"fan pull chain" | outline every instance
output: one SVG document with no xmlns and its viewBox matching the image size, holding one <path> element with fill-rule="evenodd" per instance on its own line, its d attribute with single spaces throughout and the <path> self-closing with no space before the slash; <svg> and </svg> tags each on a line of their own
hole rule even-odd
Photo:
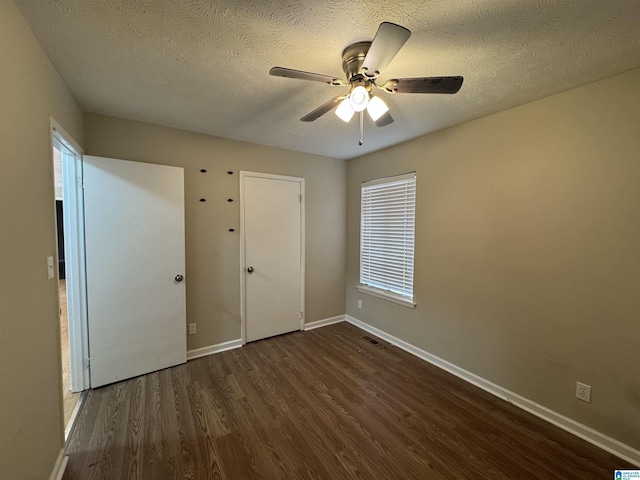
<svg viewBox="0 0 640 480">
<path fill-rule="evenodd" d="M 360 138 L 358 143 L 360 147 L 361 146 L 363 145 L 364 127 L 364 111 L 361 111 L 360 114 Z"/>
</svg>

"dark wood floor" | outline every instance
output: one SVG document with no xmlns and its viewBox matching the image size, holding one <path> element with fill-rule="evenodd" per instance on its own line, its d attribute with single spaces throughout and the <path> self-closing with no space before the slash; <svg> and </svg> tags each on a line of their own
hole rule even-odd
<svg viewBox="0 0 640 480">
<path fill-rule="evenodd" d="M 238 349 L 191 361 L 187 364 L 90 391 L 67 450 L 70 458 L 64 480 L 173 479 L 443 479 L 510 479 L 611 479 L 615 468 L 634 468 L 629 464 L 384 342 L 376 346 L 361 338 L 366 333 L 349 324 L 342 323 L 307 332 L 299 332 L 249 344 Z"/>
</svg>

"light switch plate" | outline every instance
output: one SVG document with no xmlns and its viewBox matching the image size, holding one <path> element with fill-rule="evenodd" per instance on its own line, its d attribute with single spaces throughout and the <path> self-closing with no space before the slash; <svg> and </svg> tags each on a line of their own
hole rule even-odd
<svg viewBox="0 0 640 480">
<path fill-rule="evenodd" d="M 48 279 L 52 279 L 54 278 L 55 270 L 54 261 L 52 256 L 48 256 L 47 259 L 47 271 Z"/>
</svg>

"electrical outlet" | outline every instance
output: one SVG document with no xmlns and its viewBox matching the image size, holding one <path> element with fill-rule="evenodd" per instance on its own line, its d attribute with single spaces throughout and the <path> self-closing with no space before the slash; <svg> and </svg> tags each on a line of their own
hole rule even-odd
<svg viewBox="0 0 640 480">
<path fill-rule="evenodd" d="M 188 329 L 189 335 L 191 335 L 196 334 L 197 330 L 196 327 L 196 323 L 191 323 L 188 325 Z"/>
<path fill-rule="evenodd" d="M 357 307 L 358 309 L 362 309 L 362 300 L 358 300 L 357 303 Z"/>
<path fill-rule="evenodd" d="M 580 382 L 576 382 L 576 398 L 585 402 L 586 402 L 590 403 L 591 399 L 591 386 L 584 384 Z"/>
</svg>

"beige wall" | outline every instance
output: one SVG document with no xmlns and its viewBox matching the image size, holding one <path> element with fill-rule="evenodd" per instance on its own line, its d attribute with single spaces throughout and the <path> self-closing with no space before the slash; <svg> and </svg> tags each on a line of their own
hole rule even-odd
<svg viewBox="0 0 640 480">
<path fill-rule="evenodd" d="M 347 162 L 223 139 L 91 114 L 84 115 L 87 153 L 185 167 L 187 215 L 188 322 L 198 322 L 198 335 L 189 337 L 190 350 L 239 338 L 239 288 L 238 201 L 228 205 L 226 198 L 237 198 L 239 169 L 305 177 L 307 190 L 307 322 L 343 314 L 346 292 L 348 313 L 449 361 L 632 446 L 640 449 L 640 362 L 636 359 L 640 337 L 640 220 L 637 211 L 640 204 L 640 69 L 627 73 Z M 82 145 L 83 123 L 81 112 L 11 0 L 0 0 L 0 129 L 3 151 L 0 161 L 0 383 L 0 471 L 3 478 L 47 479 L 63 441 L 56 281 L 46 279 L 45 257 L 55 254 L 53 175 L 48 121 L 51 115 Z M 411 170 L 418 171 L 416 286 L 417 309 L 411 310 L 357 292 L 359 182 Z M 582 403 L 573 398 L 576 379 L 594 386 L 592 404 Z M 348 219 L 345 287 L 345 201 Z M 355 308 L 358 297 L 364 301 L 363 310 Z"/>
<path fill-rule="evenodd" d="M 53 116 L 78 142 L 82 142 L 82 119 L 81 112 L 11 0 L 0 0 L 0 142 L 2 150 L 0 159 L 0 348 L 0 477 L 10 479 L 46 479 L 50 474 L 63 443 L 63 428 L 61 394 L 60 351 L 57 284 L 55 280 L 47 280 L 46 257 L 55 255 L 53 160 L 50 139 L 49 117 Z"/>
<path fill-rule="evenodd" d="M 306 199 L 306 321 L 311 322 L 344 314 L 345 302 L 345 232 L 346 161 L 256 145 L 137 122 L 93 114 L 85 114 L 86 154 L 184 167 L 185 171 L 187 289 L 187 321 L 197 323 L 197 334 L 188 336 L 188 349 L 196 349 L 240 338 L 239 170 L 243 170 L 301 177 L 305 177 Z M 207 198 L 205 203 L 200 203 L 199 198 Z M 228 198 L 234 198 L 234 203 L 227 203 Z M 199 173 L 204 168 L 208 173 Z"/>
<path fill-rule="evenodd" d="M 640 69 L 481 119 L 348 162 L 347 313 L 480 376 L 636 448 L 640 448 L 640 199 Z M 359 189 L 361 181 L 417 170 L 417 206 L 415 276 L 415 311 L 358 292 Z M 576 380 L 592 385 L 592 404 L 575 399 Z M 357 299 L 363 299 L 363 310 L 356 309 Z"/>
</svg>

